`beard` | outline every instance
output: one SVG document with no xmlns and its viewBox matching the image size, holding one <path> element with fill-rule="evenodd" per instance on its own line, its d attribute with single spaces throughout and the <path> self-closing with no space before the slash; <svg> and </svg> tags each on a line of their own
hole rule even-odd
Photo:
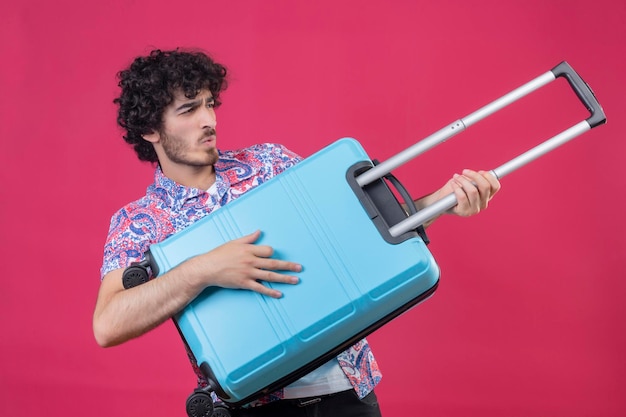
<svg viewBox="0 0 626 417">
<path fill-rule="evenodd" d="M 164 132 L 160 132 L 160 139 L 164 152 L 169 160 L 175 163 L 195 167 L 203 167 L 213 165 L 218 161 L 219 157 L 217 149 L 213 147 L 206 149 L 204 153 L 198 152 L 191 152 L 189 144 L 183 140 L 173 135 L 169 135 Z M 215 130 L 210 130 L 206 135 L 199 139 L 197 143 L 200 144 L 203 139 L 208 136 L 215 135 Z"/>
</svg>

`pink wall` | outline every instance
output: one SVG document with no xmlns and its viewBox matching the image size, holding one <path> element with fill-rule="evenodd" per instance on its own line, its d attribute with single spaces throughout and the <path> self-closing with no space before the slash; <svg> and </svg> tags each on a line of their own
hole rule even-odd
<svg viewBox="0 0 626 417">
<path fill-rule="evenodd" d="M 434 297 L 369 337 L 385 375 L 378 391 L 385 416 L 622 416 L 626 414 L 625 310 L 626 280 L 626 178 L 623 167 L 626 148 L 621 122 L 626 113 L 625 86 L 626 3 L 620 0 L 574 1 L 329 1 L 156 2 L 143 0 L 98 2 L 28 0 L 0 5 L 0 138 L 0 215 L 0 318 L 0 416 L 184 416 L 184 402 L 195 381 L 171 322 L 132 343 L 106 350 L 97 346 L 91 333 L 91 316 L 99 281 L 101 253 L 111 214 L 125 203 L 140 196 L 151 179 L 152 167 L 138 162 L 115 124 L 116 71 L 153 47 L 198 46 L 229 66 L 233 78 L 218 114 L 221 147 L 235 147 L 261 141 L 278 141 L 305 156 L 342 136 L 358 138 L 372 157 L 383 159 L 566 60 L 593 86 L 610 122 L 503 180 L 503 191 L 483 215 L 470 219 L 445 218 L 430 229 L 431 249 L 443 270 L 440 288 Z M 430 191 L 464 167 L 490 169 L 587 116 L 564 83 L 557 82 L 477 125 L 396 172 L 416 196 Z"/>
</svg>

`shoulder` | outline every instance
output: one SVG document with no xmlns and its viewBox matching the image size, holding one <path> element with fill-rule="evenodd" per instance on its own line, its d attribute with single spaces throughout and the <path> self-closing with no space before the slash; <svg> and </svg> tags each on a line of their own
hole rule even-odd
<svg viewBox="0 0 626 417">
<path fill-rule="evenodd" d="M 140 199 L 127 204 L 114 213 L 111 219 L 110 233 L 135 235 L 137 237 L 146 236 L 144 237 L 152 236 L 153 240 L 162 228 L 169 223 L 169 217 L 168 210 L 163 205 L 161 200 L 145 196 Z"/>
<path fill-rule="evenodd" d="M 161 207 L 156 200 L 145 197 L 126 205 L 113 214 L 104 247 L 104 256 L 101 277 L 113 270 L 127 267 L 130 263 L 141 259 L 151 244 L 161 241 L 173 232 L 173 227 L 168 212 Z"/>
<path fill-rule="evenodd" d="M 248 181 L 254 178 L 256 182 L 260 183 L 280 173 L 299 162 L 302 158 L 282 145 L 274 143 L 263 143 L 244 148 L 235 150 L 221 151 L 219 160 L 216 166 L 216 170 L 223 173 L 229 180 L 231 184 Z"/>
<path fill-rule="evenodd" d="M 301 160 L 301 157 L 284 146 L 285 145 L 274 143 L 260 143 L 244 148 L 232 150 L 221 151 L 221 158 L 229 160 L 236 160 L 242 162 L 248 162 L 252 163 L 257 162 Z"/>
</svg>

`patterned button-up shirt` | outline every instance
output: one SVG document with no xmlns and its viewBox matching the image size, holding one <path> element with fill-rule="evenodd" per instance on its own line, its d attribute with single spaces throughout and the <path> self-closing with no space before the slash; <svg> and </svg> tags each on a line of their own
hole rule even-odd
<svg viewBox="0 0 626 417">
<path fill-rule="evenodd" d="M 219 152 L 219 161 L 215 164 L 216 182 L 216 192 L 209 193 L 205 190 L 187 187 L 177 183 L 166 177 L 158 167 L 155 171 L 155 182 L 149 186 L 144 197 L 127 205 L 113 215 L 105 246 L 101 277 L 113 270 L 127 267 L 133 262 L 141 260 L 151 244 L 158 243 L 273 177 L 299 162 L 301 158 L 281 145 L 271 144 L 262 144 L 239 150 Z M 337 360 L 360 398 L 368 394 L 381 379 L 381 374 L 368 343 L 364 339 L 337 356 Z M 282 390 L 254 402 L 260 404 L 282 398 Z M 190 355 L 194 370 L 198 376 L 200 385 L 204 386 L 207 382 Z"/>
</svg>

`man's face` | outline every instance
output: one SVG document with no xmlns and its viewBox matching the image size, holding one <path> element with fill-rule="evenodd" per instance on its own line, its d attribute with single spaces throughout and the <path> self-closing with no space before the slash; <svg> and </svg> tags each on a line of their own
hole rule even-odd
<svg viewBox="0 0 626 417">
<path fill-rule="evenodd" d="M 174 101 L 164 110 L 163 119 L 163 127 L 159 134 L 159 140 L 162 150 L 160 158 L 164 157 L 175 164 L 196 167 L 201 167 L 215 164 L 219 158 L 216 146 L 216 119 L 213 96 L 209 90 L 202 90 L 196 97 L 189 99 L 181 92 L 177 92 L 174 96 Z"/>
</svg>

